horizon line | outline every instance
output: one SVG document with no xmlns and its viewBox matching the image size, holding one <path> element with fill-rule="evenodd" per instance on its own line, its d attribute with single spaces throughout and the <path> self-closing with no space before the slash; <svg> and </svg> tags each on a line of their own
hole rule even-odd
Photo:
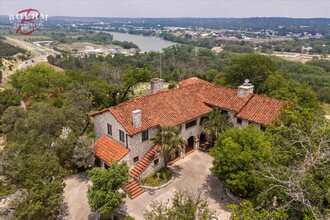
<svg viewBox="0 0 330 220">
<path fill-rule="evenodd" d="M 53 16 L 48 16 L 49 18 L 52 17 L 61 17 L 80 18 L 112 18 L 131 19 L 170 19 L 187 18 L 206 19 L 241 19 L 260 18 L 276 18 L 295 19 L 330 19 L 330 17 L 295 17 L 277 16 L 260 16 L 240 17 L 192 17 L 188 16 L 176 17 L 169 17 L 163 16 L 165 17 L 130 17 L 122 16 L 124 17 L 118 16 L 111 17 L 99 16 L 82 16 L 62 15 L 51 15 Z M 8 16 L 12 14 L 10 14 L 0 14 L 0 16 Z"/>
</svg>

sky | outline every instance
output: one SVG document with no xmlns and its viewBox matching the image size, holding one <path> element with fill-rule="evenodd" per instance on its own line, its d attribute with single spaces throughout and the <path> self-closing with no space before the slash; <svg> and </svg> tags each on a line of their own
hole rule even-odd
<svg viewBox="0 0 330 220">
<path fill-rule="evenodd" d="M 85 0 L 16 0 L 0 0 L 0 15 L 16 14 L 19 11 L 24 9 L 33 8 L 49 16 L 65 16 L 88 17 L 283 17 L 306 18 L 323 17 L 330 18 L 330 0 L 203 0 L 124 0 L 95 0 L 91 1 Z"/>
</svg>

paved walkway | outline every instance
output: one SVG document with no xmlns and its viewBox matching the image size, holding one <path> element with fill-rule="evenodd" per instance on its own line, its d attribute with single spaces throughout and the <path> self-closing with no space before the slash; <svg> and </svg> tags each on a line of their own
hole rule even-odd
<svg viewBox="0 0 330 220">
<path fill-rule="evenodd" d="M 125 208 L 128 214 L 136 218 L 136 220 L 142 220 L 144 210 L 149 207 L 152 201 L 161 201 L 165 202 L 172 198 L 175 191 L 180 190 L 187 190 L 190 192 L 197 193 L 199 189 L 209 202 L 209 207 L 217 212 L 217 216 L 219 220 L 229 219 L 231 213 L 224 207 L 229 203 L 234 203 L 225 194 L 223 185 L 211 174 L 210 169 L 212 165 L 212 159 L 210 155 L 204 152 L 196 151 L 175 163 L 172 167 L 175 171 L 176 178 L 170 185 L 162 189 L 147 192 L 132 200 L 127 197 Z"/>
<path fill-rule="evenodd" d="M 74 220 L 91 220 L 98 219 L 96 215 L 91 213 L 87 198 L 87 194 L 88 186 L 92 183 L 88 179 L 86 173 L 81 173 L 67 178 L 65 181 L 66 185 L 64 189 L 64 204 L 61 208 L 61 216 L 57 219 Z"/>
</svg>

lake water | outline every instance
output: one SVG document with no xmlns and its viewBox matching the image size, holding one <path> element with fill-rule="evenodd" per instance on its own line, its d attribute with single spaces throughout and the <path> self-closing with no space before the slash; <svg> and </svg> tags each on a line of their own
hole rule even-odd
<svg viewBox="0 0 330 220">
<path fill-rule="evenodd" d="M 164 48 L 177 44 L 176 43 L 164 40 L 160 38 L 150 36 L 134 35 L 125 33 L 111 32 L 107 32 L 113 35 L 114 40 L 123 41 L 127 41 L 132 42 L 138 46 L 142 52 L 156 51 L 161 52 L 163 47 Z"/>
</svg>

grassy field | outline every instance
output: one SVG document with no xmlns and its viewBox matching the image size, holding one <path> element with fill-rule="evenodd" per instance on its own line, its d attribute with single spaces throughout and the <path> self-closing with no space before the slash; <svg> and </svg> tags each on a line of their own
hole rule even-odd
<svg viewBox="0 0 330 220">
<path fill-rule="evenodd" d="M 330 104 L 324 104 L 326 103 L 322 104 L 322 106 L 325 111 L 327 115 L 330 115 Z"/>
<path fill-rule="evenodd" d="M 48 41 L 53 40 L 49 37 L 45 36 L 37 36 L 31 35 L 33 36 L 27 35 L 17 35 L 19 36 L 15 36 L 11 37 L 13 38 L 24 41 L 40 41 L 45 40 L 43 41 Z"/>
<path fill-rule="evenodd" d="M 150 94 L 151 89 L 150 84 L 150 82 L 145 82 L 147 83 L 140 83 L 138 84 L 133 88 L 134 92 L 134 98 L 144 96 Z M 168 85 L 172 83 L 164 83 L 163 90 L 168 90 Z"/>
<path fill-rule="evenodd" d="M 85 43 L 81 43 L 65 44 L 59 44 L 58 47 L 63 50 L 70 51 L 75 49 L 79 51 L 85 50 L 86 45 L 87 46 L 90 46 L 94 48 L 95 49 L 100 49 L 101 47 L 102 46 L 91 43 L 83 42 Z"/>
<path fill-rule="evenodd" d="M 308 61 L 313 60 L 313 58 L 318 57 L 316 58 L 321 58 L 321 55 L 316 55 L 304 54 L 296 53 L 282 52 L 278 52 L 274 51 L 271 55 L 279 57 L 286 60 L 291 61 L 305 63 Z M 270 55 L 265 53 L 264 53 L 260 53 L 264 55 Z M 329 56 L 327 59 L 328 60 L 330 60 Z"/>
<path fill-rule="evenodd" d="M 95 49 L 100 49 L 105 47 L 110 49 L 111 48 L 122 48 L 121 46 L 115 45 L 107 45 L 103 46 L 87 42 L 76 42 L 78 43 L 66 44 L 58 44 L 58 46 L 56 46 L 62 50 L 69 51 L 75 50 L 82 51 L 86 49 L 85 47 L 88 46 L 90 46 L 94 48 Z"/>
</svg>

